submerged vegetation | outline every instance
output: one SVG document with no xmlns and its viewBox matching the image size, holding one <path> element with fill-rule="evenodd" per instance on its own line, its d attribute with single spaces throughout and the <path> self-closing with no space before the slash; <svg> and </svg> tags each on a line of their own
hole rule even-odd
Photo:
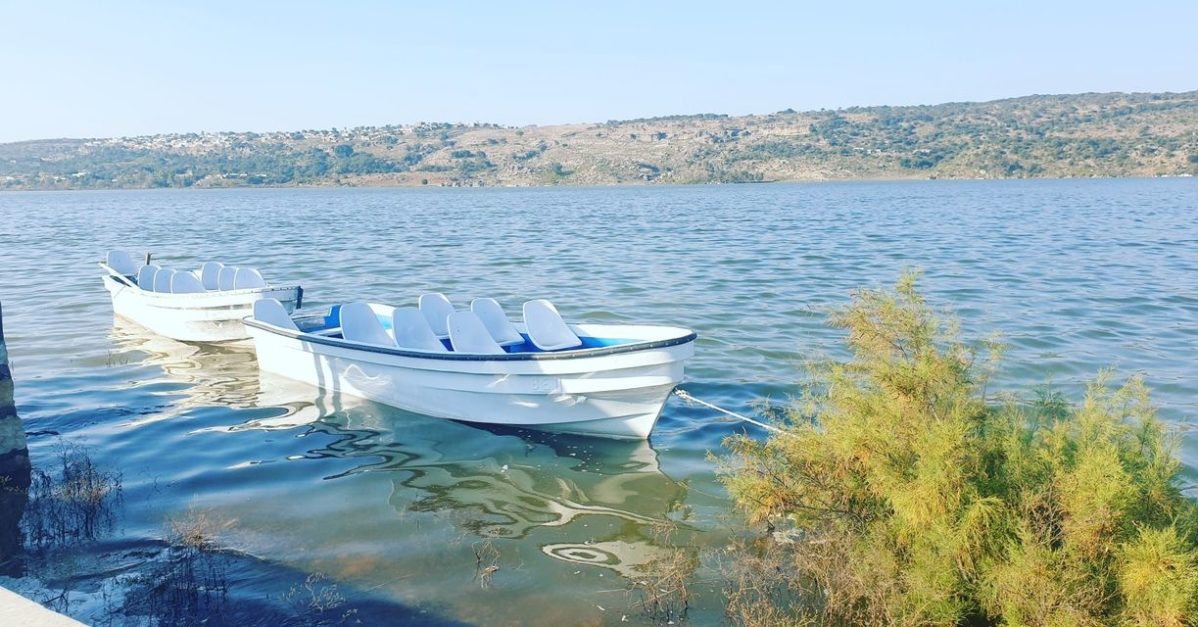
<svg viewBox="0 0 1198 627">
<path fill-rule="evenodd" d="M 914 274 L 906 274 L 893 291 L 863 290 L 830 321 L 847 332 L 850 360 L 816 366 L 806 394 L 786 412 L 783 432 L 762 441 L 735 436 L 721 476 L 744 515 L 774 532 L 766 539 L 736 552 L 738 584 L 729 609 L 733 619 L 748 623 L 871 624 L 1184 625 L 1198 617 L 1198 541 L 1195 504 L 1180 492 L 1176 437 L 1157 420 L 1144 383 L 1136 377 L 1115 388 L 1105 374 L 1092 383 L 1081 406 L 1072 406 L 1059 395 L 1041 391 L 1033 402 L 988 397 L 985 386 L 998 346 L 960 340 L 955 326 L 924 302 Z"/>
<path fill-rule="evenodd" d="M 358 607 L 351 606 L 336 584 L 320 572 L 303 575 L 282 568 L 269 571 L 270 585 L 245 579 L 245 571 L 262 567 L 243 554 L 220 547 L 220 539 L 236 522 L 196 508 L 168 519 L 162 539 L 110 542 L 124 506 L 123 476 L 96 463 L 86 447 L 63 440 L 43 467 L 34 467 L 31 484 L 17 496 L 27 503 L 20 518 L 22 546 L 17 557 L 19 592 L 54 610 L 97 625 L 329 625 L 360 624 Z M 405 617 L 412 612 L 401 606 L 378 605 L 371 608 L 379 615 L 393 616 L 397 610 Z M 11 487 L 0 482 L 4 496 L 11 496 Z"/>
<path fill-rule="evenodd" d="M 96 466 L 86 448 L 63 443 L 59 446 L 54 468 L 34 468 L 31 484 L 28 491 L 28 503 L 22 522 L 27 543 L 31 549 L 42 551 L 61 548 L 76 543 L 93 541 L 111 531 L 115 523 L 117 511 L 122 502 L 122 475 Z"/>
<path fill-rule="evenodd" d="M 637 574 L 628 578 L 628 589 L 631 594 L 630 608 L 638 608 L 641 616 L 652 624 L 670 625 L 682 623 L 687 620 L 692 596 L 690 585 L 701 563 L 695 552 L 678 545 L 673 536 L 678 530 L 677 524 L 672 521 L 659 521 L 651 526 L 650 532 L 656 546 L 663 547 L 659 555 L 634 569 Z"/>
</svg>

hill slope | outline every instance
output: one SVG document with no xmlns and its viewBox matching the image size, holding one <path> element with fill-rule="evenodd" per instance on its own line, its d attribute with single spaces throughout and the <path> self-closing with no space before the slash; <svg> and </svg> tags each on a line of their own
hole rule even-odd
<svg viewBox="0 0 1198 627">
<path fill-rule="evenodd" d="M 61 189 L 268 185 L 504 185 L 659 183 L 700 183 L 877 178 L 968 178 L 1191 175 L 1198 173 L 1198 92 L 1149 94 L 1089 94 L 1027 97 L 980 103 L 954 103 L 929 106 L 856 108 L 734 117 L 709 114 L 556 126 L 513 128 L 485 125 L 426 124 L 292 132 L 175 134 L 99 140 L 60 139 L 0 144 L 0 189 Z"/>
</svg>

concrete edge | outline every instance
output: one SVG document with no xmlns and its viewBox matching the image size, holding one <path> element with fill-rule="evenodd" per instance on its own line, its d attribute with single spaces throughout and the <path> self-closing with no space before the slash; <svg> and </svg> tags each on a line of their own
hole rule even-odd
<svg viewBox="0 0 1198 627">
<path fill-rule="evenodd" d="M 19 625 L 29 627 L 77 627 L 85 625 L 76 620 L 48 609 L 33 601 L 25 598 L 0 586 L 0 625 Z"/>
</svg>

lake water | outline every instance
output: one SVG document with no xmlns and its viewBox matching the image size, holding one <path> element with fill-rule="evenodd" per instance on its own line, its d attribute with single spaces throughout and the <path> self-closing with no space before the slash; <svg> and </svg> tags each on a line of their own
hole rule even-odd
<svg viewBox="0 0 1198 627">
<path fill-rule="evenodd" d="M 904 267 L 922 268 L 928 297 L 958 313 L 967 337 L 1002 332 L 1009 349 L 995 385 L 1020 391 L 1049 382 L 1075 400 L 1100 368 L 1146 375 L 1162 416 L 1185 429 L 1198 415 L 1198 180 L 1085 181 L 937 182 L 571 189 L 300 189 L 0 194 L 0 300 L 33 466 L 51 468 L 64 446 L 84 447 L 98 467 L 120 474 L 124 485 L 111 530 L 66 552 L 30 560 L 29 576 L 0 586 L 68 588 L 66 611 L 91 622 L 121 607 L 119 578 L 159 560 L 169 520 L 207 519 L 217 548 L 233 560 L 226 574 L 231 606 L 260 617 L 315 572 L 365 618 L 437 623 L 536 624 L 646 622 L 637 588 L 642 564 L 675 548 L 695 559 L 689 620 L 706 625 L 721 620 L 716 551 L 727 544 L 736 524 L 707 457 L 742 426 L 672 398 L 649 443 L 637 444 L 490 430 L 410 414 L 259 375 L 253 351 L 175 343 L 114 319 L 96 262 L 108 248 L 150 249 L 161 263 L 187 267 L 211 259 L 259 267 L 268 280 L 301 282 L 310 307 L 353 299 L 410 304 L 423 291 L 443 291 L 459 306 L 475 296 L 494 296 L 514 314 L 523 300 L 548 296 L 568 318 L 589 321 L 657 322 L 692 327 L 701 336 L 683 387 L 698 397 L 749 414 L 763 398 L 783 401 L 796 390 L 805 358 L 840 354 L 839 336 L 823 322 L 826 308 L 846 303 L 854 287 L 890 285 Z M 1181 452 L 1191 481 L 1198 472 L 1198 439 L 1186 430 Z"/>
</svg>

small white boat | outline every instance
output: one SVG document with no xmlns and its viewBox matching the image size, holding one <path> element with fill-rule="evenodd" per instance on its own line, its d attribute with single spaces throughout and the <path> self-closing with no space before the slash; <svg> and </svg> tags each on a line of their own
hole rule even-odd
<svg viewBox="0 0 1198 627">
<path fill-rule="evenodd" d="M 266 298 L 254 304 L 254 315 L 245 321 L 257 352 L 260 369 L 323 388 L 434 417 L 551 431 L 642 440 L 647 439 L 672 391 L 682 381 L 684 361 L 693 355 L 696 334 L 689 329 L 667 326 L 596 324 L 566 324 L 549 301 L 531 301 L 524 306 L 524 324 L 512 324 L 494 299 L 475 299 L 469 311 L 456 311 L 442 295 L 434 294 L 420 298 L 420 308 L 360 303 L 340 304 L 321 314 L 291 316 L 282 305 Z"/>
<path fill-rule="evenodd" d="M 197 271 L 179 270 L 136 261 L 129 253 L 111 250 L 100 266 L 106 273 L 102 280 L 112 299 L 114 314 L 134 322 L 156 333 L 176 340 L 195 342 L 223 342 L 248 339 L 248 335 L 242 320 L 251 313 L 254 302 L 264 298 L 276 299 L 288 312 L 298 308 L 302 302 L 302 289 L 299 285 L 269 286 L 256 269 L 245 267 L 227 266 L 218 262 L 206 262 Z"/>
</svg>

